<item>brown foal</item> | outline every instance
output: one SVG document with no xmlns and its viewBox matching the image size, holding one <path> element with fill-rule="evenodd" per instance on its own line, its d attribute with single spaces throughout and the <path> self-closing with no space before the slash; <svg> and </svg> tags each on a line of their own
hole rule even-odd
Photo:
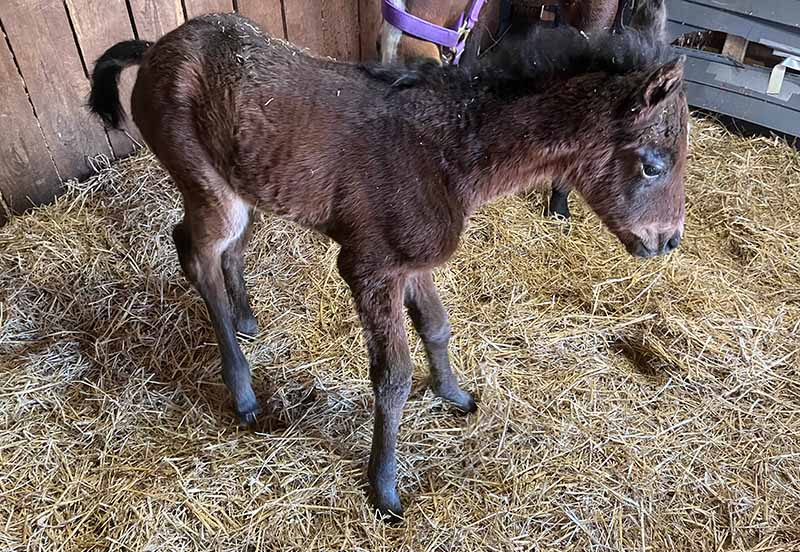
<svg viewBox="0 0 800 552">
<path fill-rule="evenodd" d="M 453 254 L 469 216 L 484 203 L 556 175 L 565 175 L 630 253 L 643 257 L 664 254 L 678 246 L 683 231 L 688 112 L 682 84 L 683 59 L 676 60 L 649 35 L 633 32 L 588 38 L 570 29 L 539 31 L 499 66 L 478 66 L 469 70 L 426 63 L 404 67 L 366 66 L 313 58 L 284 41 L 268 37 L 251 21 L 236 14 L 210 14 L 190 20 L 153 44 L 141 41 L 122 42 L 109 49 L 94 66 L 90 107 L 112 127 L 123 118 L 116 82 L 124 66 L 141 64 L 132 98 L 132 115 L 149 147 L 172 176 L 183 197 L 185 217 L 172 232 L 183 271 L 205 300 L 218 340 L 224 378 L 240 419 L 253 424 L 259 411 L 248 364 L 237 342 L 236 331 L 254 335 L 257 329 L 243 278 L 243 259 L 254 209 L 262 209 L 325 234 L 341 245 L 337 269 L 350 288 L 364 331 L 375 398 L 375 426 L 368 472 L 371 499 L 381 513 L 400 515 L 403 510 L 397 490 L 395 449 L 402 412 L 411 386 L 412 363 L 403 327 L 406 308 L 427 350 L 433 391 L 469 413 L 476 409 L 475 401 L 456 381 L 448 356 L 450 326 L 430 273 Z"/>
</svg>

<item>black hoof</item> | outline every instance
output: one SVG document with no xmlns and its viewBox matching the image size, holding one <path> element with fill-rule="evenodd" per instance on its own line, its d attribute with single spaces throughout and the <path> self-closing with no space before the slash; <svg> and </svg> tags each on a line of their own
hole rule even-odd
<svg viewBox="0 0 800 552">
<path fill-rule="evenodd" d="M 434 389 L 433 390 L 434 394 L 444 399 L 455 406 L 459 411 L 465 414 L 470 414 L 477 411 L 477 403 L 471 394 L 458 388 L 452 390 Z"/>
<path fill-rule="evenodd" d="M 472 396 L 467 393 L 466 392 L 467 398 L 462 404 L 454 403 L 457 407 L 461 411 L 466 414 L 471 414 L 476 412 L 478 407 L 476 402 Z"/>
<path fill-rule="evenodd" d="M 380 516 L 383 521 L 392 524 L 400 523 L 403 519 L 403 508 L 398 495 L 395 491 L 392 495 L 379 497 L 372 496 L 371 501 L 376 511 Z"/>
<path fill-rule="evenodd" d="M 557 190 L 553 190 L 548 204 L 545 209 L 545 216 L 552 217 L 558 219 L 569 220 L 571 215 L 568 203 L 568 194 Z"/>
<path fill-rule="evenodd" d="M 255 337 L 258 333 L 258 327 L 257 320 L 253 317 L 249 317 L 247 318 L 237 319 L 235 322 L 236 330 L 238 333 L 249 337 Z"/>
<path fill-rule="evenodd" d="M 255 427 L 258 423 L 258 419 L 261 412 L 261 408 L 256 404 L 254 407 L 244 411 L 237 410 L 236 413 L 238 418 L 242 424 L 248 427 Z"/>
</svg>

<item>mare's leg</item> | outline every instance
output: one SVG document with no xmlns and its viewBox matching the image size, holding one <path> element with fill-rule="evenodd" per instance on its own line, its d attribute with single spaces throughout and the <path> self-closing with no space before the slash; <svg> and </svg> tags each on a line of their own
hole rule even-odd
<svg viewBox="0 0 800 552">
<path fill-rule="evenodd" d="M 204 299 L 215 331 L 222 360 L 223 379 L 233 398 L 237 415 L 245 424 L 255 423 L 259 408 L 252 386 L 249 366 L 237 342 L 234 327 L 234 314 L 226 287 L 222 264 L 222 254 L 245 230 L 248 218 L 248 208 L 240 199 L 227 189 L 227 184 L 220 179 L 202 186 L 181 187 L 184 194 L 186 217 L 173 231 L 173 236 L 184 273 Z"/>
<path fill-rule="evenodd" d="M 451 328 L 448 318 L 437 291 L 430 270 L 416 274 L 408 279 L 405 290 L 405 303 L 415 329 L 423 341 L 431 373 L 431 388 L 435 394 L 453 403 L 464 412 L 473 412 L 478 408 L 472 396 L 461 389 L 451 368 L 448 351 L 448 345 L 451 335 Z"/>
<path fill-rule="evenodd" d="M 403 295 L 404 277 L 365 266 L 343 250 L 338 259 L 339 272 L 350 287 L 363 328 L 368 351 L 370 377 L 375 395 L 373 440 L 368 470 L 371 500 L 379 513 L 400 517 L 403 511 L 396 485 L 396 445 L 402 412 L 411 388 L 412 365 L 404 328 Z"/>
<path fill-rule="evenodd" d="M 242 235 L 222 253 L 222 267 L 227 291 L 233 309 L 235 329 L 240 333 L 250 336 L 255 336 L 258 331 L 257 322 L 250 306 L 248 294 L 245 283 L 243 270 L 244 264 L 243 255 L 250 237 L 252 225 L 249 212 L 246 227 Z"/>
<path fill-rule="evenodd" d="M 555 182 L 551 191 L 551 195 L 546 213 L 547 216 L 559 216 L 565 219 L 569 219 L 571 215 L 569 210 L 568 201 L 569 192 L 568 188 L 564 187 L 560 182 Z"/>
</svg>

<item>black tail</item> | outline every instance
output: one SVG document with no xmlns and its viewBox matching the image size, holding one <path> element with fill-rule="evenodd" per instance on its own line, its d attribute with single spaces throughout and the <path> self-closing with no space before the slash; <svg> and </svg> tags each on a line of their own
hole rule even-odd
<svg viewBox="0 0 800 552">
<path fill-rule="evenodd" d="M 91 112 L 98 116 L 109 126 L 113 128 L 119 128 L 120 123 L 125 119 L 125 114 L 120 101 L 118 86 L 119 76 L 122 70 L 128 66 L 141 63 L 144 53 L 152 45 L 151 41 L 131 40 L 118 43 L 107 50 L 95 63 L 91 80 L 91 90 L 88 104 Z"/>
</svg>

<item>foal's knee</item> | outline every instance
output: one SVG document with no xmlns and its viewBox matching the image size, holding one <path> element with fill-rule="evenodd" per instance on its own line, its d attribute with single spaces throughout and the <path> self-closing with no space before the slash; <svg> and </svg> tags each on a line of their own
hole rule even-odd
<svg viewBox="0 0 800 552">
<path fill-rule="evenodd" d="M 412 382 L 413 365 L 409 359 L 390 359 L 383 362 L 371 363 L 370 370 L 370 376 L 376 397 L 385 407 L 402 406 L 410 393 Z"/>
<path fill-rule="evenodd" d="M 425 328 L 419 333 L 424 342 L 430 345 L 447 345 L 451 337 L 451 325 L 448 320 L 442 320 Z"/>
</svg>

